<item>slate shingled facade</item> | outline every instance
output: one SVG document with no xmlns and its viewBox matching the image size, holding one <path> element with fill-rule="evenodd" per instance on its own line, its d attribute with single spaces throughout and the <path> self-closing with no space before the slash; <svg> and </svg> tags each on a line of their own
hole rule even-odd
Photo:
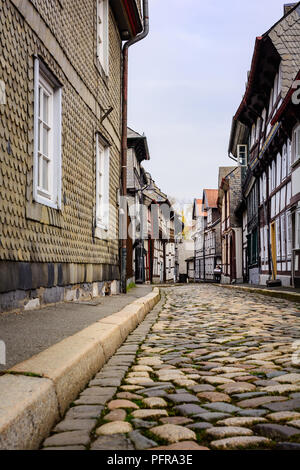
<svg viewBox="0 0 300 470">
<path fill-rule="evenodd" d="M 0 80 L 5 84 L 6 104 L 0 105 L 0 312 L 28 308 L 33 304 L 38 305 L 89 297 L 117 291 L 119 276 L 119 251 L 117 205 L 120 182 L 122 41 L 118 15 L 122 14 L 112 7 L 117 2 L 108 2 L 108 50 L 109 72 L 105 73 L 97 57 L 97 0 L 31 0 L 0 0 Z M 34 131 L 35 67 L 36 60 L 53 77 L 62 91 L 61 163 L 60 196 L 61 202 L 56 209 L 36 202 L 34 195 Z M 109 177 L 108 196 L 111 207 L 108 218 L 110 233 L 96 228 L 96 145 L 97 135 L 105 147 L 109 148 Z M 136 34 L 142 29 L 136 1 L 129 0 L 136 10 Z M 113 110 L 105 120 L 101 119 L 111 106 Z"/>
</svg>

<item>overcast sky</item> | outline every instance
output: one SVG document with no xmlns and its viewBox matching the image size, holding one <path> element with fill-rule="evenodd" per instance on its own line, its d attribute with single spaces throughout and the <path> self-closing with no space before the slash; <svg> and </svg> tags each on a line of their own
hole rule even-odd
<svg viewBox="0 0 300 470">
<path fill-rule="evenodd" d="M 244 94 L 247 72 L 249 70 L 254 47 L 255 37 L 264 34 L 282 15 L 284 2 L 280 0 L 206 0 L 150 0 L 150 34 L 146 39 L 129 49 L 129 126 L 142 133 L 146 133 L 150 150 L 151 161 L 144 164 L 146 170 L 150 172 L 160 188 L 170 196 L 174 196 L 180 199 L 191 199 L 202 196 L 202 188 L 217 188 L 218 166 L 230 166 L 233 162 L 227 157 L 227 152 L 232 118 Z"/>
</svg>

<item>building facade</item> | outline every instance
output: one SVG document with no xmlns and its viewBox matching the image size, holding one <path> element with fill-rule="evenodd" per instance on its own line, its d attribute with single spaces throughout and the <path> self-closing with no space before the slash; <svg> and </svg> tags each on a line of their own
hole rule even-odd
<svg viewBox="0 0 300 470">
<path fill-rule="evenodd" d="M 204 235 L 206 227 L 207 221 L 207 212 L 203 208 L 203 199 L 194 199 L 193 211 L 194 231 L 194 248 L 195 252 L 194 257 L 195 261 L 194 262 L 195 278 L 195 282 L 200 282 L 198 281 L 204 280 L 204 269 L 205 263 L 204 248 L 205 250 L 204 241 Z"/>
<path fill-rule="evenodd" d="M 144 169 L 141 165 L 142 162 L 150 160 L 150 156 L 146 137 L 141 135 L 128 127 L 127 140 L 127 188 L 128 210 L 127 267 L 127 284 L 141 284 L 145 282 L 147 277 L 145 271 L 147 258 L 145 259 L 148 247 L 145 247 L 144 236 L 145 229 L 147 230 L 148 221 L 144 219 L 144 197 L 143 190 L 147 187 L 148 183 L 147 175 Z"/>
<path fill-rule="evenodd" d="M 215 280 L 214 273 L 216 266 L 221 265 L 222 260 L 221 241 L 221 233 L 220 229 L 221 219 L 218 204 L 218 190 L 212 189 L 205 189 L 203 192 L 203 209 L 207 216 L 207 220 L 204 232 L 204 257 L 203 276 L 203 280 L 211 282 Z M 201 277 L 201 271 L 200 273 L 200 279 Z"/>
<path fill-rule="evenodd" d="M 233 121 L 229 150 L 239 163 L 248 167 L 243 186 L 244 206 L 241 210 L 247 213 L 247 221 L 243 216 L 243 233 L 247 238 L 246 280 L 254 284 L 281 284 L 288 287 L 299 285 L 299 259 L 298 210 L 300 177 L 298 155 L 299 110 L 294 102 L 296 88 L 294 84 L 300 70 L 300 57 L 298 45 L 300 40 L 300 5 L 295 3 L 285 14 L 268 32 L 261 37 L 257 38 L 250 72 L 245 94 Z"/>
<path fill-rule="evenodd" d="M 243 258 L 242 254 L 243 248 L 243 243 L 242 239 L 243 235 L 242 223 L 242 219 L 236 211 L 240 203 L 242 196 L 242 176 L 244 167 L 239 166 L 237 167 L 228 167 L 226 170 L 224 168 L 220 169 L 219 186 L 219 198 L 218 202 L 221 215 L 221 230 L 222 252 L 222 268 L 221 283 L 227 284 L 234 283 L 243 283 Z M 226 176 L 222 177 L 225 172 L 227 173 Z"/>
<path fill-rule="evenodd" d="M 0 256 L 0 311 L 27 309 L 66 300 L 73 300 L 117 292 L 119 279 L 118 190 L 120 186 L 122 40 L 133 37 L 142 30 L 139 1 L 80 0 L 75 2 L 54 0 L 35 0 L 31 1 L 1 0 L 0 80 L 5 90 L 5 104 L 0 104 L 0 166 L 1 192 L 0 215 L 1 233 Z"/>
</svg>

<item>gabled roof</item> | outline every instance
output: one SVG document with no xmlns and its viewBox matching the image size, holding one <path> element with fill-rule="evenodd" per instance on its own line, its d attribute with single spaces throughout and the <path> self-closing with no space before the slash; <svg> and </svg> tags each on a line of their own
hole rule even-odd
<svg viewBox="0 0 300 470">
<path fill-rule="evenodd" d="M 139 6 L 136 0 L 110 0 L 110 4 L 113 10 L 114 14 L 122 39 L 126 40 L 133 37 L 142 32 L 143 28 L 140 12 Z"/>
<path fill-rule="evenodd" d="M 127 130 L 127 142 L 128 148 L 134 148 L 135 150 L 136 155 L 140 163 L 144 160 L 150 160 L 150 157 L 148 145 L 146 136 L 140 134 L 128 127 Z"/>
<path fill-rule="evenodd" d="M 203 200 L 201 199 L 194 199 L 193 210 L 193 218 L 194 220 L 199 217 L 205 217 L 207 216 L 207 212 L 204 209 L 203 204 Z"/>
<path fill-rule="evenodd" d="M 248 128 L 255 121 L 257 117 L 262 111 L 264 107 L 268 107 L 268 99 L 280 62 L 282 65 L 282 86 L 281 93 L 283 100 L 289 89 L 291 84 L 300 68 L 300 56 L 299 52 L 300 32 L 300 2 L 298 2 L 264 34 L 256 38 L 249 76 L 244 96 L 233 119 L 229 145 L 229 152 L 236 156 L 236 147 L 238 143 L 245 143 L 248 136 Z"/>
<path fill-rule="evenodd" d="M 211 209 L 218 208 L 218 189 L 204 189 L 203 196 L 203 201 L 204 209 Z"/>
</svg>

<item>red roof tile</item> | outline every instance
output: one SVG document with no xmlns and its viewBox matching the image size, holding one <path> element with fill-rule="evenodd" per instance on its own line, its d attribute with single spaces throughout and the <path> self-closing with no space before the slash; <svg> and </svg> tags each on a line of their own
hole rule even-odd
<svg viewBox="0 0 300 470">
<path fill-rule="evenodd" d="M 197 211 L 197 215 L 198 217 L 203 216 L 207 216 L 207 212 L 204 210 L 203 205 L 203 200 L 201 199 L 196 199 Z"/>
<path fill-rule="evenodd" d="M 218 190 L 216 189 L 204 189 L 204 195 L 207 208 L 217 208 L 218 206 Z"/>
</svg>

